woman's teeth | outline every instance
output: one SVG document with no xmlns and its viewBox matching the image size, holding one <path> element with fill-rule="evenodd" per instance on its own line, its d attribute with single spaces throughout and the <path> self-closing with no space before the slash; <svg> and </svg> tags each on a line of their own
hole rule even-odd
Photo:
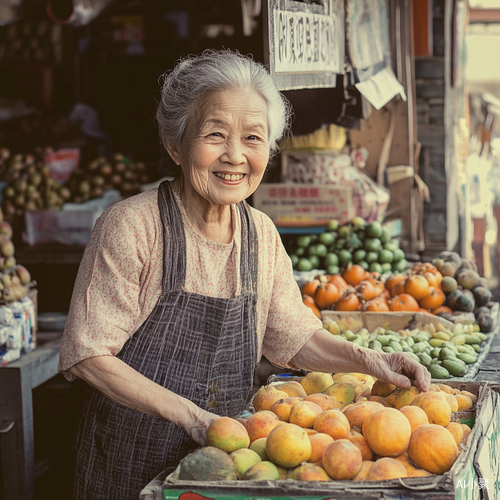
<svg viewBox="0 0 500 500">
<path fill-rule="evenodd" d="M 234 181 L 240 180 L 243 178 L 244 174 L 227 174 L 215 172 L 215 175 L 220 178 L 225 180 L 229 180 Z"/>
</svg>

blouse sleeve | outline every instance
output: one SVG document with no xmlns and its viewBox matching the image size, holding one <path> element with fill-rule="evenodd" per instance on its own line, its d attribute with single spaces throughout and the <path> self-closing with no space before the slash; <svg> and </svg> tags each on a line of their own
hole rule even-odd
<svg viewBox="0 0 500 500">
<path fill-rule="evenodd" d="M 66 326 L 63 336 L 60 352 L 59 371 L 69 380 L 76 378 L 66 371 L 77 363 L 87 358 L 98 356 L 114 356 L 120 351 L 124 344 L 137 329 L 140 312 L 139 296 L 141 274 L 150 256 L 148 244 L 148 229 L 152 225 L 146 215 L 125 204 L 116 204 L 103 213 L 96 223 L 93 233 L 84 253 L 75 284 Z"/>
<path fill-rule="evenodd" d="M 291 261 L 284 248 L 279 235 L 275 228 L 275 264 L 273 286 L 262 350 L 262 354 L 272 363 L 277 366 L 294 368 L 290 361 L 318 329 L 322 328 L 322 321 L 315 316 L 311 309 L 303 304 L 300 290 L 293 276 L 293 270 Z"/>
</svg>

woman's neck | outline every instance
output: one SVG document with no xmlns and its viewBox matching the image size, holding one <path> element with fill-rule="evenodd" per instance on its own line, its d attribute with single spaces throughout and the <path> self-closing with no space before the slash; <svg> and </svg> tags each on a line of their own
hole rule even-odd
<svg viewBox="0 0 500 500">
<path fill-rule="evenodd" d="M 230 205 L 214 205 L 209 202 L 192 189 L 187 188 L 186 184 L 182 180 L 182 176 L 175 179 L 171 184 L 173 189 L 179 196 L 190 222 L 199 233 L 206 238 L 213 241 L 226 244 L 231 242 L 233 237 L 233 230 L 231 216 L 231 209 Z"/>
</svg>

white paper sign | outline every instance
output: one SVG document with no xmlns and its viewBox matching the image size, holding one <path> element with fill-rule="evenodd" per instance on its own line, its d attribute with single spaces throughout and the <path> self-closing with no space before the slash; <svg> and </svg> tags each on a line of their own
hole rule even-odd
<svg viewBox="0 0 500 500">
<path fill-rule="evenodd" d="M 305 12 L 289 12 L 281 10 L 274 10 L 275 73 L 308 73 L 316 71 L 321 72 L 330 71 L 334 73 L 342 73 L 341 62 L 335 46 L 335 35 L 338 29 L 338 20 L 336 15 L 322 15 Z"/>
<path fill-rule="evenodd" d="M 405 102 L 407 100 L 404 88 L 396 78 L 392 70 L 388 66 L 364 82 L 356 83 L 355 86 L 359 91 L 370 103 L 374 108 L 379 110 L 399 93 Z"/>
</svg>

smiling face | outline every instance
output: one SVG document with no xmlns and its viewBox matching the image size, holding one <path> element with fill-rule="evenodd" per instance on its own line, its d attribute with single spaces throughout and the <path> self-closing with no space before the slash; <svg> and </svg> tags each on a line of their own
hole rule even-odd
<svg viewBox="0 0 500 500">
<path fill-rule="evenodd" d="M 183 179 L 183 195 L 191 201 L 197 200 L 203 204 L 207 202 L 213 206 L 235 204 L 249 197 L 259 186 L 269 159 L 267 108 L 266 101 L 254 90 L 232 89 L 209 94 L 201 103 L 188 123 L 180 145 L 168 144 L 167 148 L 173 160 L 182 167 Z"/>
</svg>

